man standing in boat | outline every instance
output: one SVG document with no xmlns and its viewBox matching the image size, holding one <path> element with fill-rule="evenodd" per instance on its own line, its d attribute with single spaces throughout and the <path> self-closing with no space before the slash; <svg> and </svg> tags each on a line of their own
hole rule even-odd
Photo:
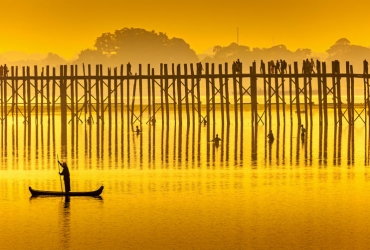
<svg viewBox="0 0 370 250">
<path fill-rule="evenodd" d="M 66 162 L 61 163 L 58 159 L 58 161 L 59 165 L 63 168 L 62 172 L 59 173 L 59 174 L 64 176 L 65 190 L 65 191 L 67 195 L 70 191 L 70 177 L 69 170 L 67 166 Z"/>
</svg>

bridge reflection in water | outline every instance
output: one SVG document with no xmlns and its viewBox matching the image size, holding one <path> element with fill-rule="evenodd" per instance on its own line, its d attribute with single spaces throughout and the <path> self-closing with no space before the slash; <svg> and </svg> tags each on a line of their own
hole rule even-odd
<svg viewBox="0 0 370 250">
<path fill-rule="evenodd" d="M 272 143 L 267 138 L 266 126 L 256 125 L 247 121 L 241 124 L 210 124 L 206 126 L 199 124 L 191 123 L 185 126 L 171 121 L 170 126 L 157 124 L 148 124 L 141 126 L 142 130 L 139 134 L 131 127 L 127 128 L 126 124 L 118 122 L 110 123 L 96 123 L 84 124 L 72 122 L 63 130 L 58 116 L 52 122 L 43 125 L 28 123 L 20 123 L 14 122 L 1 125 L 1 149 L 2 161 L 14 161 L 14 165 L 23 156 L 28 162 L 32 159 L 43 168 L 46 160 L 52 162 L 58 157 L 71 159 L 79 162 L 83 166 L 86 161 L 96 160 L 98 165 L 102 167 L 151 168 L 195 168 L 206 162 L 209 168 L 246 167 L 256 168 L 270 166 L 293 166 L 304 165 L 311 166 L 342 165 L 352 166 L 356 165 L 365 166 L 369 165 L 369 150 L 367 130 L 363 123 L 356 126 L 336 126 L 332 124 L 325 126 L 310 126 L 302 137 L 302 129 L 293 122 L 288 126 L 276 126 L 273 130 L 275 139 Z M 220 143 L 211 142 L 217 133 L 221 139 Z"/>
</svg>

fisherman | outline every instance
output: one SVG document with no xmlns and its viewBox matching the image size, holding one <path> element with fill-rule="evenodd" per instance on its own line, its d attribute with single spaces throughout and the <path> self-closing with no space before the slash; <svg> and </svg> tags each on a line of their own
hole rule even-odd
<svg viewBox="0 0 370 250">
<path fill-rule="evenodd" d="M 65 190 L 67 196 L 70 191 L 70 176 L 68 167 L 66 163 L 66 162 L 61 163 L 58 159 L 58 161 L 59 165 L 63 168 L 62 172 L 59 173 L 59 174 L 64 176 L 64 180 L 65 188 Z"/>
<path fill-rule="evenodd" d="M 217 133 L 216 136 L 213 140 L 210 141 L 213 142 L 217 145 L 218 145 L 221 140 L 221 137 L 220 139 Z"/>
<path fill-rule="evenodd" d="M 272 132 L 272 130 L 270 130 L 269 135 L 268 133 L 267 137 L 269 140 L 269 142 L 273 142 L 274 140 L 274 136 Z"/>
<path fill-rule="evenodd" d="M 136 127 L 136 131 L 135 131 L 138 135 L 141 131 L 137 125 Z"/>
<path fill-rule="evenodd" d="M 306 132 L 306 130 L 303 125 L 302 123 L 301 126 L 301 137 L 304 137 Z"/>
</svg>

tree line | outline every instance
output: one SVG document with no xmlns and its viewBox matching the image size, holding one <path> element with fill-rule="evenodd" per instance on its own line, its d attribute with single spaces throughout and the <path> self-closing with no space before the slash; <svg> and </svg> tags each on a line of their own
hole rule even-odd
<svg viewBox="0 0 370 250">
<path fill-rule="evenodd" d="M 292 51 L 282 44 L 266 48 L 250 48 L 249 46 L 232 43 L 227 46 L 221 46 L 217 45 L 213 47 L 213 54 L 200 58 L 191 47 L 190 45 L 180 38 L 169 38 L 165 33 L 145 30 L 138 28 L 124 28 L 113 33 L 104 33 L 95 39 L 94 48 L 82 50 L 78 55 L 76 60 L 71 61 L 67 61 L 58 55 L 53 53 L 49 53 L 46 58 L 34 63 L 41 66 L 46 65 L 79 64 L 102 64 L 110 67 L 114 67 L 124 64 L 130 63 L 134 67 L 139 64 L 143 64 L 144 68 L 148 63 L 157 68 L 162 63 L 170 64 L 208 63 L 222 64 L 226 62 L 230 64 L 238 60 L 249 67 L 252 62 L 269 61 L 284 60 L 289 64 L 296 62 L 302 62 L 307 59 L 322 60 L 322 58 L 312 57 L 312 51 L 308 48 L 303 48 Z M 352 45 L 349 40 L 345 38 L 341 38 L 326 50 L 327 56 L 326 61 L 329 62 L 336 60 L 345 62 L 349 60 L 357 71 L 361 71 L 364 59 L 370 59 L 370 48 L 357 45 Z M 243 71 L 247 72 L 248 68 Z"/>
</svg>

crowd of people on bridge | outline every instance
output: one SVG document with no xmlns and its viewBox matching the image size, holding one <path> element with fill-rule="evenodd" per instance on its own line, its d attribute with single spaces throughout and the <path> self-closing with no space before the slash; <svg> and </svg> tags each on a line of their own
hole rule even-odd
<svg viewBox="0 0 370 250">
<path fill-rule="evenodd" d="M 8 68 L 6 64 L 2 65 L 0 65 L 0 77 L 8 76 L 8 72 L 9 72 Z"/>
</svg>

